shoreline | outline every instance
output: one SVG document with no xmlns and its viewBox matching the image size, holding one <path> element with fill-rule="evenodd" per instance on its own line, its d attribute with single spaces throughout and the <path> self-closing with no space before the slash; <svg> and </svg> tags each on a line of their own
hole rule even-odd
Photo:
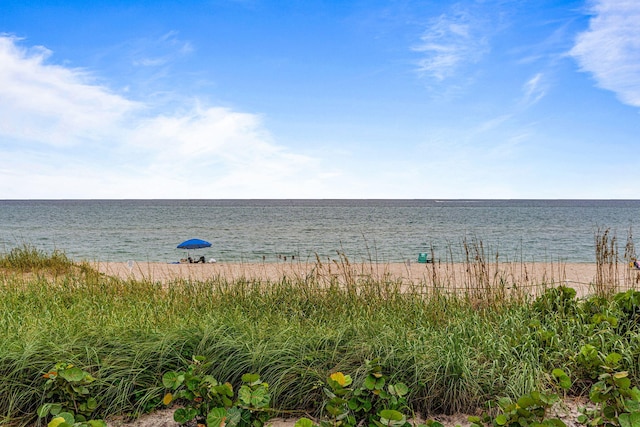
<svg viewBox="0 0 640 427">
<path fill-rule="evenodd" d="M 401 263 L 366 263 L 358 264 L 334 262 L 328 263 L 287 261 L 281 262 L 239 263 L 170 263 L 148 262 L 93 262 L 89 264 L 103 274 L 123 279 L 147 280 L 167 284 L 177 281 L 206 281 L 215 279 L 275 282 L 284 279 L 315 279 L 322 283 L 337 281 L 341 283 L 351 283 L 368 279 L 400 283 L 405 287 L 416 286 L 424 288 L 434 287 L 448 291 L 466 291 L 504 285 L 508 288 L 528 289 L 533 294 L 548 287 L 564 285 L 575 289 L 579 297 L 594 293 L 598 272 L 596 263 L 507 262 L 497 263 L 426 263 L 409 262 Z M 618 289 L 623 290 L 637 287 L 640 280 L 640 270 L 632 269 L 622 263 L 610 270 L 606 264 L 603 274 L 605 279 L 618 283 Z"/>
</svg>

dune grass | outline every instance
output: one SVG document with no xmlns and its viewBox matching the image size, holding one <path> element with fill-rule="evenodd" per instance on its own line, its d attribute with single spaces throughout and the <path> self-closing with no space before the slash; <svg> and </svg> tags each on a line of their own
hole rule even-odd
<svg viewBox="0 0 640 427">
<path fill-rule="evenodd" d="M 562 293 L 548 292 L 535 300 L 519 294 L 496 292 L 481 275 L 483 293 L 474 293 L 473 297 L 403 289 L 397 282 L 353 276 L 346 287 L 343 282 L 317 282 L 313 277 L 266 282 L 217 278 L 202 282 L 179 280 L 167 284 L 111 278 L 100 274 L 84 263 L 73 263 L 60 254 L 47 255 L 29 248 L 19 248 L 0 260 L 0 425 L 25 425 L 36 421 L 36 409 L 44 400 L 42 375 L 58 362 L 69 362 L 91 372 L 97 379 L 94 391 L 99 402 L 97 416 L 135 416 L 162 406 L 160 401 L 164 393 L 161 378 L 165 371 L 184 368 L 193 355 L 201 355 L 214 362 L 210 372 L 218 379 L 238 384 L 243 373 L 258 372 L 274 393 L 274 406 L 290 414 L 317 413 L 322 409 L 322 384 L 333 371 L 349 372 L 357 383 L 364 374 L 364 361 L 378 357 L 391 379 L 409 385 L 412 409 L 423 414 L 469 412 L 498 396 L 518 396 L 537 387 L 549 387 L 549 371 L 558 366 L 579 377 L 573 392 L 584 392 L 591 379 L 576 357 L 584 343 L 595 345 L 603 352 L 619 351 L 634 382 L 639 379 L 640 331 L 632 322 L 624 331 L 610 321 L 592 322 L 593 315 L 599 312 L 622 316 L 612 297 L 577 301 Z"/>
</svg>

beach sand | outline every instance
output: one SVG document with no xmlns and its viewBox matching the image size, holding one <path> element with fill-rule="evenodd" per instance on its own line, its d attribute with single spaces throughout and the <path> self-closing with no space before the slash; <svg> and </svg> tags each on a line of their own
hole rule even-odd
<svg viewBox="0 0 640 427">
<path fill-rule="evenodd" d="M 332 281 L 348 283 L 366 279 L 396 281 L 407 287 L 418 287 L 427 289 L 436 286 L 441 290 L 456 291 L 495 285 L 502 283 L 508 288 L 528 289 L 533 294 L 546 287 L 564 285 L 575 289 L 580 297 L 595 292 L 598 272 L 596 263 L 486 263 L 433 263 L 424 264 L 415 262 L 395 263 L 371 263 L 355 264 L 343 263 L 338 260 L 324 263 L 289 261 L 269 263 L 215 263 L 181 264 L 142 262 L 125 263 L 111 262 L 95 263 L 94 267 L 102 273 L 124 279 L 148 280 L 165 284 L 181 280 L 204 281 L 221 278 L 230 281 L 242 279 L 274 282 L 283 279 L 312 278 L 325 283 Z M 619 291 L 637 287 L 640 282 L 640 271 L 631 269 L 622 263 L 610 270 L 608 264 L 601 274 L 607 280 L 618 283 Z"/>
</svg>

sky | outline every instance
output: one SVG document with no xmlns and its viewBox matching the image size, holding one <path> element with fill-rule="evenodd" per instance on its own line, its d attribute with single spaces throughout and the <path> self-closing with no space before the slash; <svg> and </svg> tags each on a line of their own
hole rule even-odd
<svg viewBox="0 0 640 427">
<path fill-rule="evenodd" d="M 211 0 L 207 1 L 127 0 L 0 0 L 0 199 L 295 199 L 299 198 L 472 199 L 639 199 L 640 191 L 640 2 L 636 0 L 553 1 L 549 0 L 387 0 L 322 1 L 318 0 Z"/>
</svg>

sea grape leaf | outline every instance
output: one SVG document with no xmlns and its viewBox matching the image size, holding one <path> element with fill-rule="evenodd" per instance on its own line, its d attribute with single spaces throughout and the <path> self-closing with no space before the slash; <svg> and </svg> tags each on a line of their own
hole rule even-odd
<svg viewBox="0 0 640 427">
<path fill-rule="evenodd" d="M 62 370 L 57 373 L 62 378 L 70 382 L 77 382 L 81 381 L 85 378 L 85 374 L 83 370 L 77 367 L 73 367 L 71 368 Z"/>
<path fill-rule="evenodd" d="M 314 423 L 309 418 L 303 417 L 299 419 L 298 419 L 295 424 L 294 427 L 314 427 Z"/>
<path fill-rule="evenodd" d="M 213 408 L 207 415 L 207 427 L 221 427 L 225 423 L 227 415 L 227 411 L 223 408 Z"/>
</svg>

